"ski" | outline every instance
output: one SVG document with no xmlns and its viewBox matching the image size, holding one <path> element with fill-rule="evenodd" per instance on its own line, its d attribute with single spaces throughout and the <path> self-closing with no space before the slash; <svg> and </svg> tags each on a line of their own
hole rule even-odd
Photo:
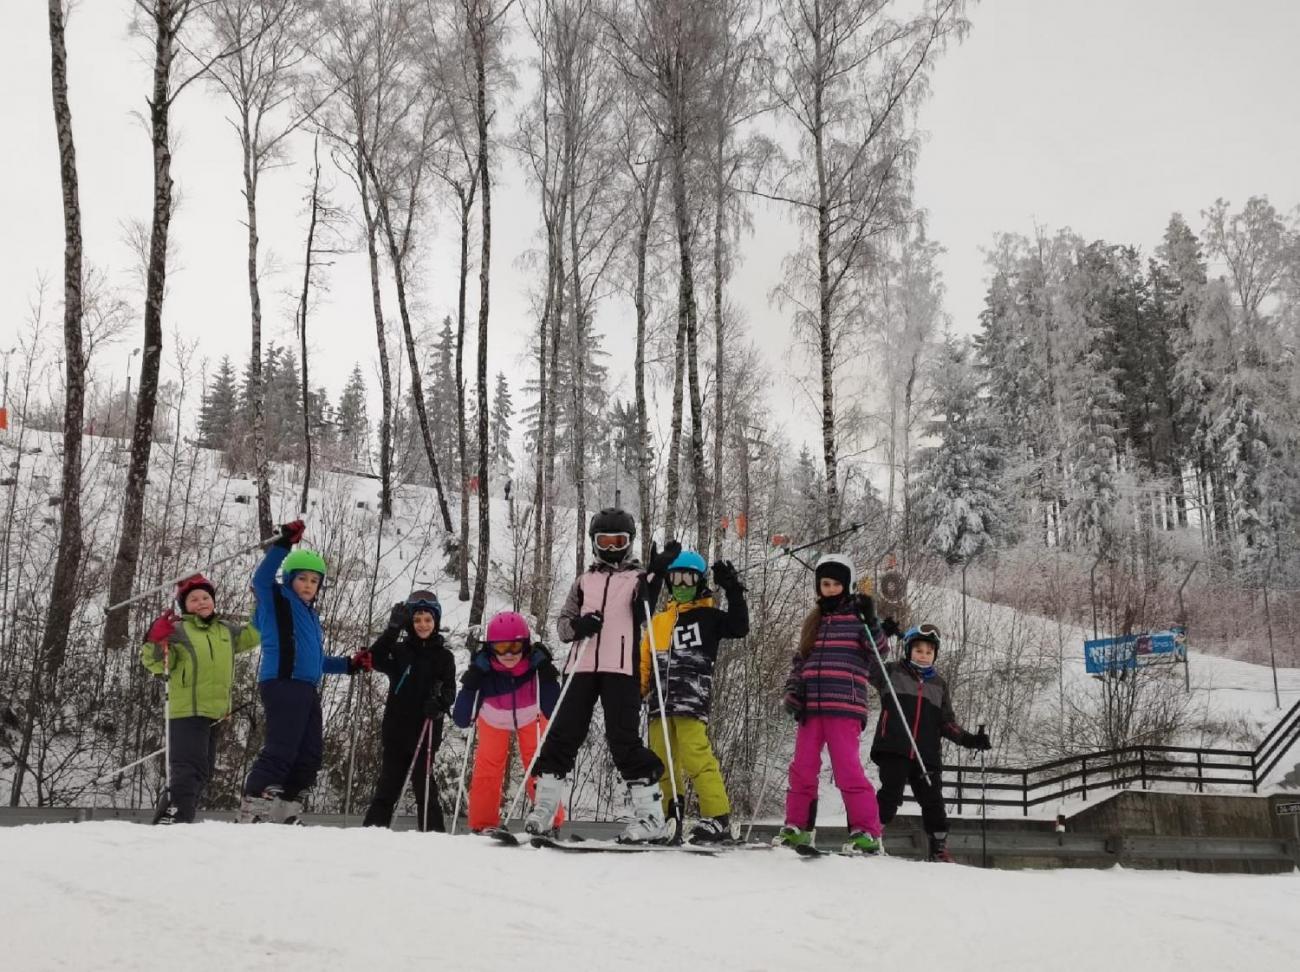
<svg viewBox="0 0 1300 972">
<path fill-rule="evenodd" d="M 534 836 L 529 840 L 530 846 L 579 853 L 626 853 L 675 852 L 709 856 L 716 856 L 717 852 L 713 849 L 690 844 L 667 844 L 621 843 L 614 841 L 583 840 L 579 841 L 559 841 L 545 836 Z"/>
<path fill-rule="evenodd" d="M 861 852 L 848 852 L 840 850 L 823 850 L 811 845 L 798 845 L 793 848 L 798 855 L 807 859 L 814 859 L 834 856 L 852 858 L 878 858 L 887 856 L 883 853 L 870 854 Z"/>
<path fill-rule="evenodd" d="M 520 842 L 519 837 L 504 827 L 482 831 L 483 835 L 505 846 L 520 846 Z"/>
</svg>

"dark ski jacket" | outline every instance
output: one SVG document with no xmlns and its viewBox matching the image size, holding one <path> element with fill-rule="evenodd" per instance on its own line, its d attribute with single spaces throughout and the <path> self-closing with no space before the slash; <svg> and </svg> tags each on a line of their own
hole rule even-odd
<svg viewBox="0 0 1300 972">
<path fill-rule="evenodd" d="M 642 636 L 640 678 L 642 695 L 649 699 L 651 718 L 661 717 L 651 664 L 650 633 L 654 635 L 654 645 L 665 706 L 670 717 L 687 717 L 707 721 L 711 707 L 711 690 L 713 673 L 722 640 L 743 638 L 749 631 L 748 611 L 742 588 L 738 585 L 727 592 L 727 610 L 718 609 L 706 588 L 695 600 L 684 604 L 671 600 L 665 609 L 655 614 L 648 632 Z"/>
<path fill-rule="evenodd" d="M 371 647 L 374 669 L 388 675 L 389 687 L 382 725 L 382 739 L 385 746 L 396 746 L 413 751 L 418 744 L 425 718 L 424 707 L 426 701 L 435 698 L 443 703 L 444 712 L 450 709 L 454 701 L 456 684 L 455 661 L 441 634 L 436 631 L 429 639 L 418 639 L 408 623 L 404 629 L 386 629 Z M 435 732 L 440 739 L 443 718 L 440 714 L 434 721 Z"/>
<path fill-rule="evenodd" d="M 882 708 L 871 750 L 872 761 L 892 757 L 915 758 L 904 726 L 910 726 L 927 771 L 942 769 L 941 739 L 946 738 L 961 746 L 970 747 L 974 736 L 963 729 L 956 719 L 948 686 L 943 677 L 937 674 L 926 680 L 908 660 L 886 662 L 884 676 L 876 669 L 871 674 L 871 682 L 881 696 Z M 895 708 L 885 681 L 887 676 L 892 683 L 902 712 Z"/>
<path fill-rule="evenodd" d="M 493 727 L 514 731 L 536 722 L 539 716 L 550 718 L 560 691 L 558 672 L 546 647 L 539 643 L 533 643 L 529 656 L 513 669 L 507 669 L 483 650 L 474 658 L 463 676 L 452 712 L 453 723 L 467 729 L 480 712 Z M 476 662 L 479 657 L 488 657 L 489 670 L 485 672 Z"/>
</svg>

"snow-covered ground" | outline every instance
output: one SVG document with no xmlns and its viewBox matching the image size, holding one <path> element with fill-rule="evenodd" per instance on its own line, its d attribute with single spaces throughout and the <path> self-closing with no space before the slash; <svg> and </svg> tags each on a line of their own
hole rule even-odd
<svg viewBox="0 0 1300 972">
<path fill-rule="evenodd" d="M 16 970 L 352 970 L 426 968 L 457 970 L 622 970 L 626 969 L 823 970 L 883 968 L 970 970 L 1210 969 L 1300 969 L 1300 874 L 1262 877 L 1125 871 L 1002 872 L 891 859 L 807 861 L 778 851 L 737 852 L 711 859 L 684 855 L 565 855 L 552 851 L 495 846 L 479 838 L 326 828 L 241 827 L 218 823 L 160 829 L 121 823 L 43 825 L 0 829 L 1 968 Z"/>
</svg>

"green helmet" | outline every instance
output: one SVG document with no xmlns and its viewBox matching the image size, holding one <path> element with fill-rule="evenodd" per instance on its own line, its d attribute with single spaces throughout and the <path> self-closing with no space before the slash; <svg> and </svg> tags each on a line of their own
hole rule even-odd
<svg viewBox="0 0 1300 972">
<path fill-rule="evenodd" d="M 305 570 L 318 573 L 324 581 L 327 572 L 325 560 L 316 552 L 306 548 L 298 548 L 287 555 L 282 564 L 282 570 L 287 580 L 296 572 Z"/>
</svg>

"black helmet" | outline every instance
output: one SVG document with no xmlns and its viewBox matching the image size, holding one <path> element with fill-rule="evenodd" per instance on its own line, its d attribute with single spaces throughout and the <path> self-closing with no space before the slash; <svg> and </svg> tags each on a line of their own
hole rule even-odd
<svg viewBox="0 0 1300 972">
<path fill-rule="evenodd" d="M 593 554 L 600 560 L 609 564 L 620 564 L 626 557 L 636 533 L 635 521 L 632 515 L 621 509 L 612 507 L 603 509 L 592 517 L 589 529 Z"/>
<path fill-rule="evenodd" d="M 627 533 L 630 539 L 635 539 L 636 533 L 636 526 L 634 516 L 620 508 L 614 507 L 607 507 L 592 516 L 588 535 L 593 538 L 599 533 Z"/>
</svg>

